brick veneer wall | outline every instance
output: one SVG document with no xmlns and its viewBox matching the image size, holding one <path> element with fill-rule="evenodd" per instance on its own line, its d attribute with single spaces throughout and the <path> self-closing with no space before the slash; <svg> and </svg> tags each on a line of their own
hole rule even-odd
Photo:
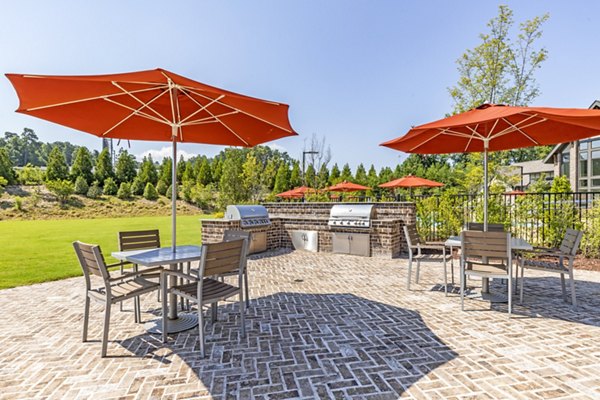
<svg viewBox="0 0 600 400">
<path fill-rule="evenodd" d="M 297 230 L 318 231 L 319 251 L 332 252 L 332 232 L 343 232 L 370 233 L 371 256 L 391 258 L 399 256 L 406 244 L 402 230 L 402 226 L 406 224 L 414 224 L 416 220 L 415 204 L 410 202 L 391 202 L 389 203 L 375 203 L 376 216 L 372 221 L 372 226 L 368 229 L 336 227 L 332 229 L 327 224 L 329 218 L 330 210 L 333 205 L 343 203 L 268 203 L 262 204 L 268 209 L 272 225 L 267 227 L 251 228 L 245 229 L 251 232 L 256 231 L 267 231 L 267 246 L 269 250 L 280 248 L 292 248 L 291 232 Z M 222 240 L 224 229 L 240 229 L 240 222 L 220 219 L 211 220 L 201 220 L 203 242 L 209 243 Z"/>
</svg>

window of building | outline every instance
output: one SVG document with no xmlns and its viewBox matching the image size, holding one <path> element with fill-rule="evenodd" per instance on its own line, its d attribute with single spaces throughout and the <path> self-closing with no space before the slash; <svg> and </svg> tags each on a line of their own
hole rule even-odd
<svg viewBox="0 0 600 400">
<path fill-rule="evenodd" d="M 579 168 L 578 175 L 580 188 L 589 191 L 600 191 L 600 139 L 590 139 L 586 140 L 580 141 L 579 146 Z M 564 160 L 564 152 L 562 155 L 562 160 Z M 563 174 L 563 168 L 561 168 L 561 174 Z"/>
<path fill-rule="evenodd" d="M 570 155 L 567 150 L 561 154 L 561 163 L 560 174 L 569 177 L 570 175 Z"/>
</svg>

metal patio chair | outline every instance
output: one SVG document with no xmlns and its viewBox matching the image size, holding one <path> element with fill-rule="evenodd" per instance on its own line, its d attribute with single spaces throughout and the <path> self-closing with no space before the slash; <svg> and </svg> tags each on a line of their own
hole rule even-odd
<svg viewBox="0 0 600 400">
<path fill-rule="evenodd" d="M 135 310 L 136 316 L 136 322 L 141 322 L 141 316 L 139 304 L 139 296 L 160 289 L 160 284 L 148 280 L 141 275 L 155 273 L 158 277 L 161 267 L 151 268 L 141 271 L 122 274 L 117 277 L 111 277 L 108 268 L 118 266 L 120 263 L 106 265 L 105 261 L 99 246 L 75 241 L 73 245 L 85 278 L 86 289 L 83 332 L 82 336 L 83 342 L 87 342 L 87 336 L 89 317 L 90 298 L 105 304 L 104 328 L 103 328 L 101 356 L 106 358 L 111 306 L 133 298 L 136 304 Z M 103 279 L 104 287 L 93 288 L 91 278 L 92 274 Z"/>
<path fill-rule="evenodd" d="M 513 290 L 512 277 L 512 254 L 510 246 L 511 241 L 511 237 L 510 233 L 486 231 L 461 231 L 461 263 L 460 261 L 461 276 L 461 310 L 464 310 L 464 298 L 466 282 L 467 277 L 472 276 L 483 278 L 487 278 L 508 279 L 508 313 L 510 318 L 512 311 L 512 294 Z"/>
<path fill-rule="evenodd" d="M 574 308 L 577 304 L 576 300 L 575 283 L 573 272 L 573 263 L 584 232 L 568 228 L 559 248 L 552 248 L 536 247 L 531 251 L 522 251 L 520 255 L 519 264 L 521 270 L 520 303 L 523 303 L 524 277 L 524 270 L 529 269 L 538 270 L 560 274 L 562 292 L 564 301 L 567 302 L 566 286 L 565 281 L 565 274 L 569 275 L 571 295 L 571 302 Z M 529 258 L 526 256 L 532 256 L 535 258 Z M 565 258 L 569 262 L 565 264 Z"/>
<path fill-rule="evenodd" d="M 197 276 L 169 270 L 162 270 L 161 277 L 163 298 L 162 303 L 162 309 L 163 317 L 162 322 L 163 342 L 167 343 L 168 321 L 168 305 L 167 300 L 169 294 L 174 294 L 197 304 L 199 337 L 201 356 L 205 356 L 204 324 L 203 309 L 205 305 L 211 305 L 213 323 L 217 318 L 217 303 L 233 296 L 239 296 L 239 303 L 241 330 L 241 336 L 245 338 L 245 326 L 244 315 L 245 311 L 242 287 L 246 255 L 248 246 L 246 238 L 229 241 L 202 245 L 202 256 L 200 262 L 199 272 Z M 213 277 L 232 272 L 237 270 L 238 285 L 234 286 L 220 281 Z M 176 276 L 192 282 L 167 288 L 167 280 L 169 276 Z"/>
<path fill-rule="evenodd" d="M 444 270 L 444 288 L 446 297 L 448 293 L 447 270 L 447 261 L 451 259 L 452 255 L 446 252 L 446 246 L 442 243 L 427 243 L 421 239 L 416 228 L 416 225 L 404 225 L 403 227 L 409 254 L 409 259 L 407 285 L 407 289 L 410 290 L 410 286 L 412 275 L 412 266 L 413 260 L 417 262 L 416 279 L 416 283 L 419 283 L 420 267 L 421 261 L 442 261 Z M 434 254 L 422 253 L 423 249 L 441 251 L 441 253 Z M 454 275 L 452 270 L 452 276 Z"/>
</svg>

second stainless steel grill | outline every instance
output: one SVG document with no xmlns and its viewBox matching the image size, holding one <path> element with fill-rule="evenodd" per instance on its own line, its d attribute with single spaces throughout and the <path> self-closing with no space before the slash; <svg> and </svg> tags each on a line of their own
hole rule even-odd
<svg viewBox="0 0 600 400">
<path fill-rule="evenodd" d="M 371 220 L 375 217 L 375 207 L 371 204 L 340 204 L 332 206 L 330 213 L 330 217 L 328 223 L 329 227 L 342 227 L 365 228 L 370 228 L 371 224 Z"/>
<path fill-rule="evenodd" d="M 271 224 L 267 210 L 264 206 L 258 205 L 229 205 L 226 210 L 225 217 L 226 220 L 240 220 L 240 225 L 244 228 L 266 226 Z"/>
</svg>

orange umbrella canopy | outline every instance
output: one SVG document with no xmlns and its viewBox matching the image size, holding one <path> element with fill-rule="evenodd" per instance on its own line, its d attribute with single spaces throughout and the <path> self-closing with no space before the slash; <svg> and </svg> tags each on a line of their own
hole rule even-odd
<svg viewBox="0 0 600 400">
<path fill-rule="evenodd" d="M 600 110 L 538 107 L 525 107 L 485 104 L 472 110 L 433 122 L 414 127 L 403 136 L 383 143 L 380 145 L 410 153 L 431 154 L 477 152 L 503 150 L 542 145 L 547 145 L 568 142 L 600 134 Z"/>
<path fill-rule="evenodd" d="M 118 74 L 89 76 L 57 76 L 6 74 L 17 92 L 20 102 L 17 112 L 30 115 L 102 137 L 138 140 L 188 142 L 249 147 L 282 137 L 296 135 L 289 122 L 287 105 L 246 96 L 209 86 L 162 69 Z"/>
<path fill-rule="evenodd" d="M 328 188 L 326 189 L 329 191 L 344 192 L 363 191 L 370 190 L 371 188 L 354 183 L 346 181 L 344 181 L 339 183 Z"/>
<path fill-rule="evenodd" d="M 299 198 L 303 197 L 308 193 L 313 192 L 311 193 L 316 193 L 317 189 L 306 187 L 308 186 L 301 186 L 296 188 L 277 194 L 276 195 L 276 196 L 284 198 Z"/>
<path fill-rule="evenodd" d="M 379 187 L 386 188 L 402 188 L 425 187 L 440 187 L 444 186 L 444 184 L 434 181 L 410 175 L 385 183 L 379 185 Z"/>
</svg>

